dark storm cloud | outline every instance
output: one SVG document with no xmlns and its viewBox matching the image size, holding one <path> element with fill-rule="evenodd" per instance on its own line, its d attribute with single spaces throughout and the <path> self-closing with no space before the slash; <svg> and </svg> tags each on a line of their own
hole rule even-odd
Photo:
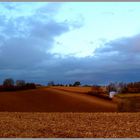
<svg viewBox="0 0 140 140">
<path fill-rule="evenodd" d="M 0 58 L 1 62 L 0 68 L 20 68 L 22 69 L 28 67 L 32 67 L 37 63 L 38 63 L 46 57 L 46 53 L 38 49 L 36 45 L 33 45 L 33 41 L 36 41 L 34 40 L 30 40 L 30 41 L 26 39 L 18 38 L 11 38 L 7 40 L 6 41 L 1 48 Z"/>
<path fill-rule="evenodd" d="M 103 68 L 102 64 L 100 63 L 99 65 L 99 59 L 97 62 L 93 57 L 81 58 L 77 58 L 68 56 L 65 58 L 55 58 L 53 57 L 43 65 L 40 66 L 40 69 L 43 69 L 47 71 L 42 75 L 46 76 L 47 79 L 50 79 L 57 83 L 59 82 L 59 83 L 63 82 L 64 83 L 72 83 L 76 80 L 80 80 L 83 84 L 86 83 L 95 84 L 100 83 L 104 83 L 105 80 L 108 82 L 109 82 L 108 79 L 104 79 L 104 78 L 108 76 L 105 73 L 107 72 Z"/>
<path fill-rule="evenodd" d="M 136 34 L 136 36 L 125 38 L 118 39 L 107 42 L 102 46 L 96 50 L 94 56 L 91 57 L 77 58 L 70 56 L 64 57 L 66 58 L 61 58 L 61 57 L 57 60 L 54 58 L 50 60 L 52 63 L 52 68 L 48 69 L 48 73 L 51 70 L 52 75 L 47 78 L 51 78 L 56 82 L 65 81 L 66 83 L 73 82 L 76 80 L 80 80 L 84 85 L 84 83 L 95 84 L 105 84 L 111 82 L 127 82 L 140 81 L 139 77 L 140 73 L 140 48 L 139 41 L 140 36 Z M 55 75 L 55 78 L 53 79 L 53 75 Z"/>
<path fill-rule="evenodd" d="M 100 62 L 104 68 L 104 74 L 112 76 L 111 80 L 114 81 L 114 80 L 119 81 L 117 80 L 122 81 L 120 80 L 129 81 L 140 80 L 139 78 L 138 80 L 138 76 L 140 73 L 140 40 L 140 35 L 134 35 L 136 36 L 123 38 L 113 40 L 104 44 L 105 45 L 101 47 L 96 50 L 97 63 L 98 62 Z M 104 64 L 102 63 L 105 62 Z M 103 68 L 102 66 L 101 68 Z"/>
<path fill-rule="evenodd" d="M 139 48 L 140 44 L 140 34 L 136 35 L 132 37 L 129 37 L 117 39 L 109 42 L 105 43 L 103 48 L 101 48 L 97 51 L 102 52 L 113 52 L 115 51 L 121 53 L 127 53 L 132 54 L 139 53 L 140 51 L 140 46 Z"/>
<path fill-rule="evenodd" d="M 73 82 L 76 80 L 80 80 L 84 85 L 84 83 L 97 84 L 105 84 L 111 82 L 120 81 L 118 82 L 125 81 L 123 82 L 134 81 L 138 81 L 139 79 L 138 75 L 140 74 L 140 69 L 139 64 L 134 63 L 123 60 L 123 61 L 116 59 L 120 56 L 116 56 L 116 58 L 113 57 L 115 56 L 109 57 L 104 55 L 104 56 L 97 58 L 94 57 L 77 59 L 78 58 L 70 58 L 64 59 L 59 62 L 60 65 L 57 65 L 57 70 L 53 69 L 52 74 L 54 73 L 58 79 L 61 81 L 66 81 Z"/>
<path fill-rule="evenodd" d="M 46 23 L 33 21 L 32 20 L 30 24 L 33 25 L 34 25 L 31 30 L 31 32 L 30 36 L 34 36 L 35 37 L 44 39 L 48 39 L 49 42 L 49 38 L 51 42 L 52 40 L 50 39 L 54 39 L 53 38 L 62 34 L 68 31 L 69 31 L 69 26 L 63 23 L 57 23 L 56 21 L 52 20 Z"/>
<path fill-rule="evenodd" d="M 57 83 L 71 83 L 79 79 L 82 83 L 95 84 L 101 84 L 108 83 L 112 81 L 128 81 L 139 80 L 140 68 L 140 55 L 139 57 L 140 49 L 140 34 L 132 37 L 118 39 L 107 42 L 102 46 L 96 50 L 94 55 L 90 57 L 79 58 L 72 56 L 61 57 L 59 54 L 52 54 L 48 52 L 53 48 L 54 42 L 56 37 L 61 35 L 74 29 L 81 28 L 85 20 L 81 17 L 77 20 L 73 22 L 69 22 L 67 19 L 62 22 L 55 21 L 55 16 L 61 7 L 62 3 L 49 3 L 40 8 L 33 12 L 33 14 L 28 16 L 23 15 L 13 16 L 8 15 L 0 13 L 0 76 L 1 81 L 5 78 L 9 77 L 13 77 L 15 79 L 21 79 L 47 84 L 48 81 L 52 80 Z M 5 8 L 11 10 L 17 10 L 16 5 L 8 5 L 6 4 Z M 59 43 L 61 46 L 61 42 L 56 42 Z"/>
<path fill-rule="evenodd" d="M 124 68 L 132 67 L 136 67 L 136 68 L 140 66 L 140 55 L 139 57 L 140 51 L 140 35 L 134 35 L 136 36 L 125 38 L 123 38 L 108 42 L 104 44 L 104 46 L 98 49 L 97 48 L 96 54 L 100 56 L 106 56 L 111 62 L 111 60 L 117 64 L 121 65 L 121 64 L 123 65 L 119 68 L 126 67 Z"/>
<path fill-rule="evenodd" d="M 54 38 L 60 35 L 69 31 L 71 27 L 75 28 L 79 28 L 79 26 L 71 23 L 61 22 L 57 22 L 54 18 L 54 16 L 58 11 L 61 5 L 62 4 L 50 4 L 50 3 L 41 8 L 36 10 L 33 14 L 29 16 L 19 15 L 11 16 L 13 15 L 8 15 L 1 13 L 0 16 L 0 41 L 1 39 L 0 46 L 0 69 L 1 83 L 4 78 L 8 77 L 12 77 L 15 79 L 20 79 L 31 80 L 37 82 L 46 82 L 46 76 L 48 80 L 50 79 L 57 79 L 64 75 L 58 74 L 56 66 L 59 66 L 58 72 L 62 68 L 61 63 L 63 60 L 59 63 L 57 59 L 54 55 L 47 53 L 53 46 L 54 42 Z M 15 5 L 9 5 L 7 4 L 3 7 L 10 10 L 16 10 L 19 8 L 14 8 Z M 41 14 L 43 10 L 47 14 Z M 43 19 L 42 16 L 43 15 Z"/>
</svg>

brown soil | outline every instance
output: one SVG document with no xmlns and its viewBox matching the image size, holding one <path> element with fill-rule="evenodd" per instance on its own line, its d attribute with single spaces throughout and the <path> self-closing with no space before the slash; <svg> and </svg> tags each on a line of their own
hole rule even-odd
<svg viewBox="0 0 140 140">
<path fill-rule="evenodd" d="M 36 138 L 36 137 L 40 138 L 42 137 L 47 138 L 51 137 L 52 138 L 106 138 L 129 138 L 140 137 L 140 113 L 18 113 L 5 113 L 0 112 L 0 137 L 10 138 L 14 137 L 15 138 L 20 138 L 18 137 L 25 138 Z"/>
<path fill-rule="evenodd" d="M 50 88 L 57 89 L 58 89 L 62 91 L 67 91 L 77 93 L 82 93 L 87 94 L 87 93 L 92 91 L 92 87 L 72 87 L 58 86 L 55 86 Z"/>
<path fill-rule="evenodd" d="M 5 111 L 10 112 L 112 112 L 117 111 L 117 105 L 111 101 L 106 100 L 98 98 L 93 96 L 94 97 L 84 94 L 80 94 L 72 92 L 69 92 L 58 90 L 51 88 L 40 88 L 38 89 L 33 90 L 29 90 L 14 92 L 0 92 L 0 110 L 1 112 Z"/>
<path fill-rule="evenodd" d="M 117 105 L 114 102 L 96 97 L 87 95 L 82 93 L 82 94 L 75 93 L 74 91 L 66 91 L 58 89 L 48 88 L 39 88 L 39 89 L 14 92 L 0 92 L 0 137 L 9 138 L 37 138 L 35 137 L 42 138 L 78 138 L 107 138 L 136 137 L 140 137 L 140 113 L 116 113 L 117 109 Z M 98 113 L 100 112 L 107 112 L 105 113 Z M 95 112 L 93 113 L 87 113 L 89 112 Z M 80 112 L 82 113 L 75 113 Z"/>
</svg>

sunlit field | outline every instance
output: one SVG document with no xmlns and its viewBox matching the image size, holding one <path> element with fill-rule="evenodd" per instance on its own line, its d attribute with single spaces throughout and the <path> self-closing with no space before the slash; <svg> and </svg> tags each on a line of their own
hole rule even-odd
<svg viewBox="0 0 140 140">
<path fill-rule="evenodd" d="M 70 88 L 68 87 L 64 87 L 65 91 L 57 88 L 51 87 L 41 87 L 43 88 L 38 88 L 36 89 L 19 91 L 5 92 L 0 92 L 0 111 L 21 112 L 69 112 L 116 112 L 117 110 L 117 104 L 112 101 L 105 100 L 101 98 L 96 97 L 87 95 L 87 92 L 83 92 L 83 94 L 80 94 L 76 92 L 72 91 L 68 91 L 66 90 Z M 80 87 L 74 88 L 79 91 L 83 89 L 82 87 Z M 88 91 L 87 88 L 86 91 Z"/>
<path fill-rule="evenodd" d="M 125 112 L 119 113 L 117 103 L 112 100 L 107 100 L 86 94 L 91 89 L 88 87 L 42 87 L 37 89 L 29 90 L 18 91 L 8 92 L 0 92 L 0 137 L 11 137 L 16 138 L 20 137 L 25 138 L 37 138 L 35 137 L 44 138 L 91 138 L 107 138 L 136 137 L 140 137 L 140 112 Z M 83 94 L 78 94 L 81 92 Z"/>
<path fill-rule="evenodd" d="M 140 137 L 140 46 L 140 19 L 140 3 L 138 2 L 62 2 L 33 2 L 32 4 L 27 2 L 18 3 L 13 1 L 9 2 L 0 3 L 0 94 L 0 138 L 92 138 L 129 138 Z"/>
<path fill-rule="evenodd" d="M 47 138 L 101 138 L 120 138 L 125 137 L 129 138 L 140 137 L 140 113 L 36 113 L 19 113 L 21 112 L 15 113 L 10 113 L 4 112 L 6 113 L 0 113 L 0 137 L 4 137 L 17 138 L 21 137 L 24 138 L 35 138 L 37 137 L 42 138 L 46 137 Z"/>
<path fill-rule="evenodd" d="M 60 86 L 56 86 L 51 88 L 63 90 L 66 91 L 75 92 L 79 93 L 77 92 L 81 93 L 85 93 L 85 94 L 91 91 L 92 89 L 92 87 L 68 87 Z"/>
</svg>

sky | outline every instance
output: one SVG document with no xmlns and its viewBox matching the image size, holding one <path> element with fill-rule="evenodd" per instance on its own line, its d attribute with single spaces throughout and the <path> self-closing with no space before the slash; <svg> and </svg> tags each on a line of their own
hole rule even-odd
<svg viewBox="0 0 140 140">
<path fill-rule="evenodd" d="M 50 81 L 54 81 L 54 83 L 70 84 L 80 80 L 81 84 L 107 84 L 111 82 L 127 82 L 140 81 L 140 3 L 138 2 L 1 2 L 0 5 L 0 83 L 2 83 L 5 78 L 12 78 L 16 80 L 22 79 L 28 82 L 33 82 L 47 85 L 46 84 Z"/>
</svg>

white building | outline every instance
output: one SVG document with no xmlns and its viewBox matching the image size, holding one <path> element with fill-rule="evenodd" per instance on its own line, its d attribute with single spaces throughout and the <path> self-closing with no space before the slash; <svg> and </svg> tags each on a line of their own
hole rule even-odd
<svg viewBox="0 0 140 140">
<path fill-rule="evenodd" d="M 114 91 L 110 91 L 109 93 L 109 97 L 111 98 L 115 97 L 113 96 L 119 93 L 115 91 Z"/>
</svg>

